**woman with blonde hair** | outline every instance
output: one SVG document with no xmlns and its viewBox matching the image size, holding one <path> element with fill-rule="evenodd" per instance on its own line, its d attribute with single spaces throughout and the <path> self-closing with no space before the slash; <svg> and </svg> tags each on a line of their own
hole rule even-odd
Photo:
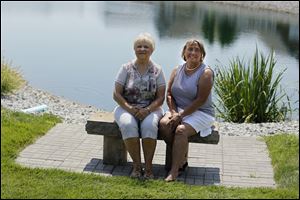
<svg viewBox="0 0 300 200">
<path fill-rule="evenodd" d="M 144 172 L 144 178 L 153 178 L 152 166 L 152 162 L 156 146 L 156 142 L 158 131 L 158 125 L 159 121 L 163 115 L 163 110 L 161 107 L 164 101 L 166 83 L 165 82 L 165 78 L 161 67 L 150 59 L 150 58 L 155 48 L 154 40 L 149 33 L 143 33 L 136 38 L 133 45 L 136 57 L 137 58 L 123 65 L 120 69 L 116 77 L 115 84 L 115 88 L 113 94 L 113 98 L 118 104 L 114 111 L 114 117 L 120 129 L 126 148 L 130 155 L 133 161 L 133 169 L 130 177 L 140 178 Z M 140 136 L 142 139 L 142 145 L 145 162 L 145 169 L 143 173 L 141 162 Z"/>
</svg>

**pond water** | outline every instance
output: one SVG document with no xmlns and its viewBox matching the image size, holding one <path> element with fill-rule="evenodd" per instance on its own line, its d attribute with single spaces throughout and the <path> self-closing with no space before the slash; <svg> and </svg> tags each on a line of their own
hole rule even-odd
<svg viewBox="0 0 300 200">
<path fill-rule="evenodd" d="M 277 61 L 276 68 L 277 72 L 287 68 L 281 83 L 282 87 L 291 98 L 293 109 L 299 109 L 299 20 L 297 15 L 250 9 L 207 2 L 97 2 L 5 2 L 1 1 L 1 56 L 8 60 L 21 71 L 25 78 L 34 87 L 48 91 L 56 95 L 81 103 L 95 106 L 111 112 L 116 105 L 112 98 L 115 76 L 121 65 L 134 58 L 133 41 L 140 32 L 150 32 L 156 41 L 156 49 L 152 56 L 152 60 L 160 64 L 163 68 L 167 81 L 173 68 L 184 61 L 180 57 L 182 48 L 186 40 L 191 37 L 201 38 L 205 46 L 207 55 L 204 61 L 214 69 L 219 65 L 226 65 L 234 58 L 238 56 L 247 61 L 254 55 L 256 47 L 266 56 L 274 49 Z M 298 119 L 298 110 L 293 117 Z"/>
</svg>

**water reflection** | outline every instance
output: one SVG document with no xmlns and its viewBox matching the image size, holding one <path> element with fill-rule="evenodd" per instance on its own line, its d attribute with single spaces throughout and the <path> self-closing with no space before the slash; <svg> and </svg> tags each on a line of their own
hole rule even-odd
<svg viewBox="0 0 300 200">
<path fill-rule="evenodd" d="M 123 1 L 121 2 L 105 2 L 103 6 L 104 21 L 106 26 L 109 27 L 116 27 L 114 26 L 121 27 L 119 26 L 133 27 L 142 26 L 146 24 L 151 24 L 153 16 L 154 16 L 155 12 L 155 8 L 152 3 L 140 2 L 131 2 Z"/>
<path fill-rule="evenodd" d="M 207 55 L 204 61 L 214 68 L 218 60 L 226 64 L 231 57 L 241 56 L 246 60 L 253 55 L 256 45 L 265 53 L 269 53 L 271 49 L 275 50 L 278 61 L 278 70 L 282 67 L 288 67 L 282 82 L 290 95 L 294 94 L 292 101 L 299 101 L 299 21 L 298 16 L 266 11 L 260 11 L 208 2 L 174 2 L 170 1 L 154 2 L 103 1 L 83 2 L 5 2 L 1 1 L 1 55 L 11 59 L 16 66 L 21 66 L 27 80 L 34 86 L 74 100 L 108 110 L 112 110 L 115 105 L 111 98 L 113 86 L 113 80 L 121 64 L 134 57 L 132 42 L 135 36 L 141 32 L 150 32 L 154 37 L 157 43 L 157 48 L 153 55 L 153 59 L 163 66 L 166 78 L 169 78 L 172 68 L 181 63 L 180 53 L 182 46 L 187 38 L 194 36 L 203 40 L 206 47 Z M 299 102 L 295 107 L 299 108 Z"/>
<path fill-rule="evenodd" d="M 257 15 L 249 10 L 245 13 L 241 13 L 242 8 L 234 7 L 224 7 L 222 8 L 218 5 L 200 2 L 188 2 L 184 4 L 176 2 L 161 2 L 158 8 L 158 12 L 155 18 L 155 23 L 160 37 L 171 37 L 169 38 L 202 35 L 211 44 L 217 42 L 223 47 L 230 45 L 238 38 L 241 33 L 249 33 L 253 32 L 261 35 L 268 46 L 272 49 L 282 51 L 286 47 L 291 55 L 299 60 L 299 23 L 297 15 L 292 21 L 286 17 L 282 17 L 282 15 L 273 13 L 270 15 L 263 14 Z M 284 46 L 279 45 L 281 40 Z M 271 36 L 272 39 L 267 40 Z M 269 11 L 265 11 L 264 12 L 269 13 Z"/>
<path fill-rule="evenodd" d="M 297 27 L 289 24 L 279 23 L 281 22 L 277 23 L 276 30 L 279 34 L 281 38 L 281 41 L 283 41 L 288 50 L 290 55 L 298 59 L 299 61 L 299 26 Z"/>
<path fill-rule="evenodd" d="M 118 26 L 141 26 L 154 21 L 154 23 L 160 38 L 183 38 L 202 35 L 207 40 L 209 44 L 218 43 L 223 47 L 229 46 L 236 41 L 241 33 L 248 33 L 253 32 L 262 36 L 269 47 L 281 51 L 287 49 L 290 55 L 299 59 L 299 23 L 298 16 L 271 12 L 267 11 L 259 12 L 248 9 L 225 5 L 221 5 L 208 2 L 174 2 L 170 1 L 156 2 L 130 2 L 125 1 L 121 2 L 93 2 L 93 3 L 102 21 L 102 14 L 104 22 L 107 27 Z M 5 18 L 5 13 L 21 13 L 33 15 L 53 16 L 59 14 L 68 15 L 72 14 L 82 16 L 88 12 L 87 4 L 84 2 L 46 2 L 9 2 L 1 3 L 1 10 Z M 280 43 L 284 43 L 282 47 Z M 269 39 L 271 34 L 272 39 Z"/>
</svg>

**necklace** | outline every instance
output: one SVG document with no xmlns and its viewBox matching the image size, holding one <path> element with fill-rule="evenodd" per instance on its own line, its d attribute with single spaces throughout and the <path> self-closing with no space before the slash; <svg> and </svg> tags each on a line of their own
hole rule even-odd
<svg viewBox="0 0 300 200">
<path fill-rule="evenodd" d="M 142 65 L 135 63 L 134 64 L 134 65 L 136 69 L 141 77 L 146 73 L 148 69 L 150 64 L 149 63 Z"/>
<path fill-rule="evenodd" d="M 192 71 L 199 67 L 200 65 L 195 66 L 197 67 L 192 68 L 188 68 L 187 65 L 185 67 L 186 71 Z"/>
</svg>

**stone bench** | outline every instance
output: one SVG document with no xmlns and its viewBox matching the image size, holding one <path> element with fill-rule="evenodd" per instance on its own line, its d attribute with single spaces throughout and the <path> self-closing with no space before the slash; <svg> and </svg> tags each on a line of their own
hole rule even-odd
<svg viewBox="0 0 300 200">
<path fill-rule="evenodd" d="M 91 115 L 87 121 L 85 128 L 88 134 L 100 135 L 104 135 L 103 148 L 103 163 L 111 165 L 122 165 L 127 163 L 127 153 L 124 142 L 123 142 L 120 131 L 118 125 L 114 121 L 113 113 L 96 113 Z M 206 137 L 202 137 L 198 134 L 188 138 L 190 143 L 195 143 L 218 144 L 220 138 L 217 125 L 212 125 L 212 133 Z M 165 164 L 166 168 L 171 167 L 171 149 L 167 144 L 166 153 Z M 158 136 L 158 140 L 163 140 L 159 134 Z"/>
</svg>

